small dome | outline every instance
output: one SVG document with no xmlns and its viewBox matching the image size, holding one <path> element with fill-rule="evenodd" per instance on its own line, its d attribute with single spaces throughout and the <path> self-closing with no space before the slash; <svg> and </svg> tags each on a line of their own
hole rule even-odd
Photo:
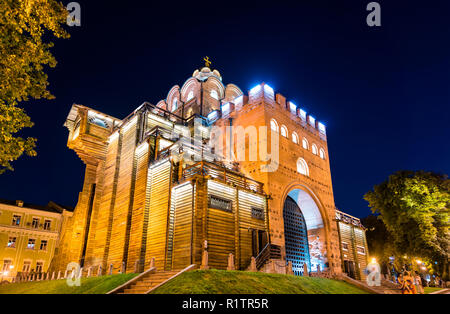
<svg viewBox="0 0 450 314">
<path fill-rule="evenodd" d="M 193 74 L 193 77 L 197 78 L 198 80 L 203 81 L 207 80 L 209 77 L 213 76 L 217 77 L 221 82 L 222 80 L 222 78 L 219 72 L 220 71 L 215 70 L 211 71 L 212 70 L 208 67 L 204 67 L 200 70 L 195 70 Z"/>
</svg>

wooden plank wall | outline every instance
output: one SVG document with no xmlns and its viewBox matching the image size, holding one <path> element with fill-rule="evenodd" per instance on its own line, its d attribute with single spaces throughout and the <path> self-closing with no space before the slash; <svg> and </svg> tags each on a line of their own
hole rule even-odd
<svg viewBox="0 0 450 314">
<path fill-rule="evenodd" d="M 266 231 L 266 221 L 252 217 L 252 213 L 251 206 L 262 208 L 265 214 L 266 210 L 266 203 L 265 196 L 242 190 L 238 190 L 239 210 L 239 215 L 240 247 L 240 260 L 237 261 L 240 268 L 247 268 L 250 264 L 252 253 L 252 234 L 251 229 Z"/>
<path fill-rule="evenodd" d="M 171 183 L 171 163 L 168 159 L 150 167 L 150 195 L 149 216 L 149 220 L 147 238 L 147 248 L 145 262 L 147 270 L 151 259 L 155 257 L 155 266 L 159 269 L 164 269 L 165 265 L 166 252 L 167 236 L 168 216 L 170 195 Z"/>
<path fill-rule="evenodd" d="M 344 242 L 348 244 L 348 250 L 342 250 L 343 255 L 342 258 L 343 260 L 347 260 L 355 262 L 356 272 L 359 268 L 359 273 L 356 275 L 359 275 L 361 279 L 365 278 L 364 270 L 367 265 L 367 255 L 368 253 L 366 244 L 364 231 L 351 225 L 341 222 L 339 222 L 340 233 L 341 237 L 341 242 Z M 361 254 L 357 253 L 357 246 L 362 246 L 365 250 L 365 254 Z"/>
<path fill-rule="evenodd" d="M 95 234 L 96 244 L 92 254 L 102 259 L 102 267 L 106 272 L 109 252 L 110 240 L 113 216 L 113 210 L 115 202 L 120 162 L 120 157 L 122 137 L 119 135 L 111 137 L 107 150 L 104 172 L 103 194 L 101 199 L 99 211 L 97 219 L 97 226 Z"/>
<path fill-rule="evenodd" d="M 146 204 L 145 205 L 147 190 L 148 166 L 149 159 L 148 148 L 148 143 L 144 141 L 136 150 L 136 157 L 137 161 L 136 172 L 136 180 L 134 198 L 131 222 L 129 246 L 128 245 L 127 271 L 131 272 L 134 271 L 136 261 L 141 260 L 141 253 L 142 247 L 145 243 L 144 239 L 147 235 L 144 231 L 144 225 L 146 222 Z"/>
<path fill-rule="evenodd" d="M 193 193 L 195 193 L 195 186 L 189 182 L 185 183 L 172 189 L 172 206 L 174 214 L 174 226 L 172 252 L 172 259 L 171 261 L 172 269 L 181 269 L 191 264 L 191 244 L 193 240 L 192 226 L 193 212 Z M 169 251 L 170 249 L 170 243 L 169 245 Z"/>
<path fill-rule="evenodd" d="M 130 210 L 129 205 L 132 195 L 133 179 L 133 171 L 135 168 L 135 154 L 137 131 L 137 116 L 121 129 L 122 135 L 122 141 L 119 172 L 118 176 L 117 191 L 116 199 L 113 211 L 113 220 L 108 260 L 107 264 L 114 264 L 115 271 L 119 270 L 124 259 L 124 248 L 126 244 L 127 234 L 126 235 L 129 211 Z"/>
<path fill-rule="evenodd" d="M 236 254 L 235 249 L 235 223 L 234 214 L 236 211 L 236 189 L 227 185 L 218 182 L 213 180 L 208 180 L 208 195 L 214 195 L 232 201 L 232 212 L 228 212 L 223 210 L 218 209 L 208 208 L 207 217 L 207 238 L 208 242 L 209 264 L 211 268 L 226 269 L 227 267 L 228 257 L 229 253 Z"/>
</svg>

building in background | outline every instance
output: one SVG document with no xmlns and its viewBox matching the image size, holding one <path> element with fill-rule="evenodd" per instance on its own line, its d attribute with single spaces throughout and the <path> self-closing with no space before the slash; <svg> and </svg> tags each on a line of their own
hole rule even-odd
<svg viewBox="0 0 450 314">
<path fill-rule="evenodd" d="M 365 232 L 365 229 L 358 218 L 349 215 L 338 210 L 336 210 L 336 221 L 338 228 L 340 240 L 340 245 L 342 260 L 342 267 L 344 272 L 349 276 L 355 279 L 364 280 L 366 277 L 365 271 L 368 263 L 368 249 Z"/>
<path fill-rule="evenodd" d="M 46 206 L 42 206 L 25 203 L 22 201 L 16 201 L 0 200 L 0 281 L 7 280 L 9 281 L 19 273 L 27 273 L 34 272 L 39 273 L 47 271 L 58 244 L 60 232 L 67 218 L 71 216 L 70 208 L 63 207 L 55 203 L 51 202 Z"/>
</svg>

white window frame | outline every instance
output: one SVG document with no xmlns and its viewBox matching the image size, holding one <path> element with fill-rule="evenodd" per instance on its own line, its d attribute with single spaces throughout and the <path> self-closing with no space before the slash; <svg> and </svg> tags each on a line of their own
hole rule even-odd
<svg viewBox="0 0 450 314">
<path fill-rule="evenodd" d="M 277 132 L 278 134 L 279 130 L 279 126 L 278 123 L 275 119 L 271 119 L 270 122 L 270 127 L 271 131 Z M 274 128 L 273 126 L 275 126 L 275 130 Z"/>
<path fill-rule="evenodd" d="M 309 149 L 309 143 L 307 139 L 305 138 L 307 137 L 303 137 L 302 142 L 302 147 L 307 150 Z"/>
<path fill-rule="evenodd" d="M 303 175 L 308 176 L 309 176 L 309 167 L 306 161 L 306 160 L 301 157 L 297 159 L 297 172 Z M 304 173 L 302 170 L 301 172 L 302 168 L 301 166 L 303 166 L 304 170 Z"/>
<path fill-rule="evenodd" d="M 320 148 L 319 151 L 319 155 L 321 159 L 325 160 L 326 158 L 325 150 L 322 148 Z"/>
<path fill-rule="evenodd" d="M 366 250 L 364 246 L 357 245 L 356 247 L 357 249 L 357 254 L 364 255 L 366 255 Z M 358 249 L 362 249 L 363 251 L 364 252 L 359 252 Z"/>
<path fill-rule="evenodd" d="M 283 137 L 287 138 L 289 137 L 288 134 L 288 130 L 286 126 L 284 125 L 282 125 L 280 129 L 280 133 Z"/>
<path fill-rule="evenodd" d="M 299 143 L 299 138 L 298 134 L 294 131 L 293 133 L 292 131 L 292 142 L 298 145 Z"/>
<path fill-rule="evenodd" d="M 343 241 L 341 242 L 342 246 L 342 250 L 344 251 L 348 251 L 348 244 L 348 243 Z M 344 248 L 344 243 L 347 247 L 347 248 Z"/>
</svg>

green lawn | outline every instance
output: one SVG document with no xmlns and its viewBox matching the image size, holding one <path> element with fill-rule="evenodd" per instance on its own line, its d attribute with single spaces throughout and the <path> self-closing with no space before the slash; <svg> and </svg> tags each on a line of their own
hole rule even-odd
<svg viewBox="0 0 450 314">
<path fill-rule="evenodd" d="M 196 270 L 182 274 L 166 284 L 156 289 L 153 293 L 158 294 L 366 294 L 367 292 L 345 282 L 341 281 L 322 278 L 298 277 L 300 276 L 233 271 L 211 270 L 206 271 Z"/>
<path fill-rule="evenodd" d="M 99 277 L 83 278 L 81 280 L 81 285 L 72 287 L 68 286 L 65 279 L 61 280 L 46 281 L 19 283 L 0 285 L 0 294 L 104 294 L 122 284 L 135 277 L 138 274 L 120 274 L 116 275 L 108 275 Z"/>
<path fill-rule="evenodd" d="M 444 288 L 436 287 L 424 287 L 424 291 L 426 295 L 427 294 L 438 291 L 442 290 Z"/>
</svg>

